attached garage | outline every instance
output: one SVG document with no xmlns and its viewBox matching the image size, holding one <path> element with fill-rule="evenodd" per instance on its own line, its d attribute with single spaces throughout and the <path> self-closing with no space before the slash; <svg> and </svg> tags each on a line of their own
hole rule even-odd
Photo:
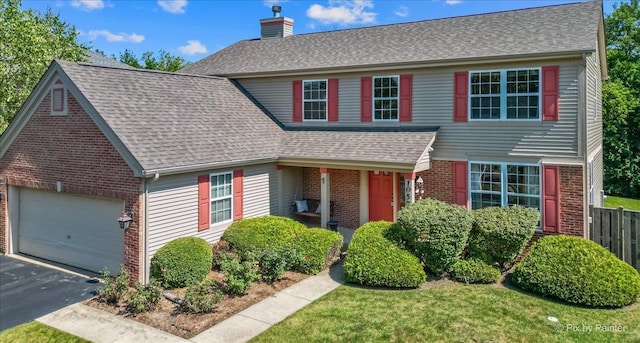
<svg viewBox="0 0 640 343">
<path fill-rule="evenodd" d="M 17 250 L 22 253 L 91 271 L 98 272 L 106 266 L 112 273 L 116 273 L 124 262 L 124 230 L 120 229 L 117 222 L 123 208 L 123 202 L 24 188 L 17 188 L 15 192 L 17 196 L 11 199 L 11 207 L 18 210 L 18 222 L 13 224 L 14 240 L 17 244 Z"/>
</svg>

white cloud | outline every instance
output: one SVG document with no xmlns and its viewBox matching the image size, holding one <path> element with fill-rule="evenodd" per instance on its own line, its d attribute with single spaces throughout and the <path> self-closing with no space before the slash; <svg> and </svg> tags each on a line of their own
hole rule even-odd
<svg viewBox="0 0 640 343">
<path fill-rule="evenodd" d="M 103 37 L 107 42 L 126 42 L 139 43 L 143 41 L 145 37 L 143 35 L 139 35 L 135 33 L 128 34 L 124 33 L 114 34 L 107 30 L 90 30 L 87 35 L 91 40 L 95 40 L 99 37 Z"/>
<path fill-rule="evenodd" d="M 164 10 L 170 13 L 177 14 L 182 14 L 186 12 L 186 9 L 185 9 L 188 4 L 188 0 L 158 0 L 157 2 L 160 7 Z"/>
<path fill-rule="evenodd" d="M 196 40 L 187 40 L 187 45 L 178 47 L 179 52 L 183 54 L 188 55 L 202 54 L 207 53 L 207 48 L 203 44 Z"/>
<path fill-rule="evenodd" d="M 317 4 L 311 5 L 306 12 L 307 16 L 318 21 L 323 24 L 338 24 L 342 25 L 357 24 L 366 24 L 375 22 L 377 13 L 366 10 L 374 8 L 373 0 L 354 0 L 350 1 L 340 0 L 331 0 L 328 7 Z"/>
<path fill-rule="evenodd" d="M 454 5 L 458 4 L 462 2 L 461 0 L 445 0 L 445 3 L 448 5 Z"/>
<path fill-rule="evenodd" d="M 401 6 L 397 8 L 394 13 L 396 16 L 403 17 L 407 17 L 409 13 L 409 8 L 406 6 Z"/>
<path fill-rule="evenodd" d="M 77 8 L 88 11 L 102 9 L 106 6 L 105 5 L 103 0 L 74 0 L 70 3 L 72 7 Z"/>
</svg>

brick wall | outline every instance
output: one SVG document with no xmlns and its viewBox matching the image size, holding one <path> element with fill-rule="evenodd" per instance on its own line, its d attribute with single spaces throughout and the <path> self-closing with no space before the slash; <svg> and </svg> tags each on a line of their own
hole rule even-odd
<svg viewBox="0 0 640 343">
<path fill-rule="evenodd" d="M 360 194 L 360 171 L 356 170 L 330 169 L 330 196 L 335 205 L 334 219 L 338 221 L 341 227 L 352 228 L 356 228 L 359 226 L 360 206 L 359 200 Z M 320 172 L 318 168 L 303 168 L 303 181 L 304 189 L 303 194 L 304 198 L 316 199 L 320 199 L 321 190 L 320 187 Z"/>
<path fill-rule="evenodd" d="M 453 186 L 453 167 L 451 161 L 434 160 L 432 163 L 432 169 L 418 173 L 417 176 L 423 177 L 425 194 L 423 198 L 432 198 L 449 203 L 453 203 L 454 199 Z"/>
<path fill-rule="evenodd" d="M 6 196 L 9 185 L 54 191 L 56 190 L 56 181 L 62 181 L 65 193 L 119 200 L 125 202 L 125 208 L 140 214 L 142 198 L 141 191 L 141 179 L 133 177 L 133 172 L 72 95 L 69 93 L 69 112 L 67 116 L 53 116 L 49 114 L 50 98 L 48 94 L 0 162 L 0 190 L 3 194 L 2 205 L 0 209 L 0 248 L 6 252 L 8 248 L 8 225 Z M 134 280 L 141 279 L 142 243 L 140 226 L 142 218 L 138 215 L 125 234 L 125 265 Z M 117 229 L 116 217 L 113 229 Z"/>
<path fill-rule="evenodd" d="M 584 237 L 584 199 L 583 176 L 583 167 L 560 166 L 560 233 L 570 235 Z"/>
</svg>

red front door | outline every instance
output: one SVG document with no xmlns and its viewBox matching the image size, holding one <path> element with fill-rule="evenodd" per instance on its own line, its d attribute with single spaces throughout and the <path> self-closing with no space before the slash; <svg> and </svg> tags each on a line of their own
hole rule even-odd
<svg viewBox="0 0 640 343">
<path fill-rule="evenodd" d="M 389 172 L 388 173 L 382 172 L 377 173 L 369 171 L 369 220 L 374 221 L 383 220 L 390 221 L 394 221 L 394 209 L 393 202 L 394 198 L 393 193 L 393 173 Z"/>
</svg>

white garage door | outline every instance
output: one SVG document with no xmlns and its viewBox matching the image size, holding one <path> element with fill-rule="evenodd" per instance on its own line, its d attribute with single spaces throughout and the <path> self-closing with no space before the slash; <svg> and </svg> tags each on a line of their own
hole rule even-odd
<svg viewBox="0 0 640 343">
<path fill-rule="evenodd" d="M 122 202 L 83 197 L 61 193 L 49 192 L 22 188 L 20 192 L 19 225 L 19 235 L 18 248 L 20 252 L 53 261 L 92 271 L 98 272 L 106 266 L 112 273 L 116 273 L 123 263 L 124 251 L 124 230 L 119 228 L 117 220 L 121 213 L 123 206 Z"/>
</svg>

